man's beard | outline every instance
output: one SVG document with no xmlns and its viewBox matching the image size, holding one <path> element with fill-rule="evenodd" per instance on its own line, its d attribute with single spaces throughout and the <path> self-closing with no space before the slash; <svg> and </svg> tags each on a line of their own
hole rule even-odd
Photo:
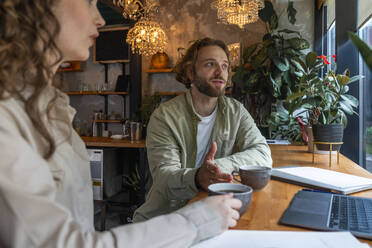
<svg viewBox="0 0 372 248">
<path fill-rule="evenodd" d="M 223 80 L 225 83 L 224 87 L 223 87 L 219 89 L 214 88 L 213 86 L 209 84 L 207 80 L 198 76 L 196 76 L 194 81 L 192 83 L 199 91 L 200 92 L 210 97 L 218 97 L 224 95 L 224 91 L 226 86 L 226 82 L 224 79 L 220 78 L 214 78 L 210 80 L 216 79 Z"/>
</svg>

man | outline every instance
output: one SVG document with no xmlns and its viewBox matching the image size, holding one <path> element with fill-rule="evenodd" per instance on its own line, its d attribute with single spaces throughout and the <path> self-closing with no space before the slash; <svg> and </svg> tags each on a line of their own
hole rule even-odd
<svg viewBox="0 0 372 248">
<path fill-rule="evenodd" d="M 207 38 L 195 42 L 188 50 L 176 67 L 177 74 L 176 79 L 191 89 L 184 94 L 164 103 L 152 114 L 148 128 L 147 141 L 148 160 L 153 179 L 153 185 L 149 192 L 145 203 L 135 212 L 134 221 L 142 221 L 158 215 L 168 213 L 183 206 L 201 190 L 206 190 L 210 184 L 221 182 L 232 182 L 232 177 L 230 173 L 241 165 L 255 165 L 271 167 L 272 163 L 270 151 L 265 139 L 260 133 L 251 117 L 242 104 L 235 100 L 224 96 L 224 92 L 230 73 L 228 50 L 225 44 L 221 41 Z"/>
</svg>

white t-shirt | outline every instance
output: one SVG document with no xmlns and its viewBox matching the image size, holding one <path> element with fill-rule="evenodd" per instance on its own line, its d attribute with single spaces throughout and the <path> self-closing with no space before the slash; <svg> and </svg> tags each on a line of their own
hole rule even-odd
<svg viewBox="0 0 372 248">
<path fill-rule="evenodd" d="M 211 136 L 217 113 L 217 105 L 214 111 L 213 111 L 211 115 L 204 117 L 201 116 L 196 113 L 196 114 L 201 120 L 198 125 L 197 138 L 197 150 L 196 167 L 198 167 L 203 163 L 204 159 L 210 148 L 211 144 Z"/>
</svg>

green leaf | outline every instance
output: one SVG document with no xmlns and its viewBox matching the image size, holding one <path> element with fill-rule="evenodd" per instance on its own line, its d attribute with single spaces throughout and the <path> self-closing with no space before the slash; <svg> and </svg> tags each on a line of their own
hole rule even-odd
<svg viewBox="0 0 372 248">
<path fill-rule="evenodd" d="M 346 127 L 348 122 L 347 119 L 346 114 L 342 111 L 340 109 L 341 114 L 339 115 L 343 116 L 340 118 L 343 120 L 341 120 L 344 127 L 345 128 Z"/>
<path fill-rule="evenodd" d="M 262 40 L 264 41 L 268 40 L 273 38 L 272 37 L 271 33 L 267 33 L 263 36 Z"/>
<path fill-rule="evenodd" d="M 347 101 L 340 101 L 339 104 L 341 109 L 348 114 L 352 115 L 353 113 L 353 108 L 349 105 Z"/>
<path fill-rule="evenodd" d="M 273 46 L 271 46 L 267 48 L 267 56 L 272 59 L 272 58 L 280 56 L 278 54 L 278 53 L 277 49 Z"/>
<path fill-rule="evenodd" d="M 348 92 L 349 90 L 349 88 L 346 84 L 343 88 L 343 93 L 342 91 L 343 94 Z"/>
<path fill-rule="evenodd" d="M 249 61 L 249 57 L 255 52 L 258 45 L 258 43 L 256 43 L 246 48 L 243 53 L 243 57 L 244 63 L 247 63 Z"/>
<path fill-rule="evenodd" d="M 277 29 L 279 20 L 278 16 L 275 14 L 271 16 L 270 20 L 269 24 L 270 22 L 270 26 L 271 30 L 273 30 Z"/>
<path fill-rule="evenodd" d="M 245 76 L 250 73 L 249 71 L 245 70 L 243 66 L 238 66 L 235 73 L 233 74 L 232 78 L 232 82 L 235 84 L 239 84 L 243 82 Z"/>
<path fill-rule="evenodd" d="M 356 75 L 357 76 L 353 76 L 351 79 L 350 77 L 350 82 L 349 80 L 348 84 L 353 82 L 356 81 L 360 80 L 361 79 L 365 77 L 361 75 Z"/>
<path fill-rule="evenodd" d="M 280 87 L 277 83 L 272 77 L 270 73 L 269 78 L 272 84 L 273 90 L 274 90 L 273 95 L 274 97 L 278 97 L 280 93 Z"/>
<path fill-rule="evenodd" d="M 288 61 L 285 61 L 284 64 L 282 60 L 278 58 L 274 58 L 273 61 L 275 65 L 280 71 L 285 72 L 283 71 L 287 71 L 289 70 L 289 66 Z"/>
<path fill-rule="evenodd" d="M 344 85 L 349 84 L 347 83 L 351 80 L 350 79 L 348 76 L 344 75 L 337 75 L 336 77 L 338 82 L 340 85 Z"/>
<path fill-rule="evenodd" d="M 255 72 L 253 73 L 252 73 L 247 81 L 248 84 L 251 85 L 257 82 L 260 77 L 260 73 L 259 72 Z"/>
<path fill-rule="evenodd" d="M 267 57 L 267 50 L 265 47 L 263 48 L 254 56 L 253 55 L 252 62 L 252 66 L 255 68 L 259 67 L 266 59 Z"/>
<path fill-rule="evenodd" d="M 328 103 L 329 104 L 331 104 L 334 100 L 335 102 L 336 98 L 332 93 L 328 92 L 326 92 L 325 95 L 326 99 Z"/>
<path fill-rule="evenodd" d="M 264 22 L 269 22 L 271 20 L 271 16 L 276 15 L 276 14 L 273 7 L 272 3 L 270 1 L 266 1 L 264 2 L 265 6 L 263 9 L 259 10 L 259 18 Z"/>
<path fill-rule="evenodd" d="M 301 78 L 301 76 L 302 78 L 304 74 L 302 73 L 304 72 L 298 71 L 293 71 L 292 73 L 296 76 Z"/>
<path fill-rule="evenodd" d="M 331 114 L 332 116 L 336 116 L 338 113 L 338 109 L 336 108 L 331 110 Z"/>
<path fill-rule="evenodd" d="M 294 33 L 300 36 L 301 36 L 300 33 L 300 32 L 287 29 L 284 29 L 276 31 L 279 33 L 283 33 L 292 34 Z"/>
<path fill-rule="evenodd" d="M 305 72 L 307 69 L 305 64 L 300 60 L 290 59 L 290 61 L 296 68 L 302 72 Z"/>
<path fill-rule="evenodd" d="M 351 95 L 347 94 L 343 94 L 342 93 L 341 98 L 346 101 L 353 107 L 357 107 L 359 104 L 359 103 L 358 99 Z"/>
<path fill-rule="evenodd" d="M 304 91 L 300 92 L 297 92 L 292 94 L 288 96 L 286 100 L 291 101 L 289 100 L 294 100 L 298 98 L 302 97 L 307 93 Z"/>
<path fill-rule="evenodd" d="M 309 42 L 307 40 L 300 38 L 292 38 L 287 40 L 291 47 L 297 50 L 301 50 L 308 49 L 310 46 Z"/>
<path fill-rule="evenodd" d="M 311 67 L 316 63 L 318 55 L 316 54 L 318 53 L 313 52 L 309 52 L 306 56 L 306 65 L 309 67 Z"/>
<path fill-rule="evenodd" d="M 296 22 L 296 18 L 295 18 L 297 11 L 293 6 L 293 2 L 291 1 L 289 1 L 288 4 L 287 12 L 288 16 L 288 19 L 291 24 L 294 24 Z"/>
<path fill-rule="evenodd" d="M 360 53 L 366 64 L 372 72 L 372 50 L 368 45 L 367 43 L 366 43 L 358 37 L 359 36 L 351 32 L 349 32 L 348 35 L 353 44 L 354 44 Z"/>
<path fill-rule="evenodd" d="M 292 83 L 290 82 L 290 78 L 289 73 L 290 72 L 287 71 L 283 72 L 283 73 L 282 77 L 284 82 L 288 84 Z"/>
</svg>

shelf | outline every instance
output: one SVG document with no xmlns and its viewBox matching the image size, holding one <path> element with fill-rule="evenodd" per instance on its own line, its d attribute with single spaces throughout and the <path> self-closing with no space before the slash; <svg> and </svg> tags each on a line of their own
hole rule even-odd
<svg viewBox="0 0 372 248">
<path fill-rule="evenodd" d="M 83 72 L 83 70 L 81 69 L 67 68 L 58 68 L 58 72 Z"/>
<path fill-rule="evenodd" d="M 169 73 L 174 72 L 174 68 L 167 68 L 163 69 L 147 69 L 146 72 L 151 74 L 152 73 Z"/>
<path fill-rule="evenodd" d="M 185 93 L 186 92 L 168 92 L 163 91 L 159 92 L 155 92 L 155 94 L 157 94 L 161 96 L 172 96 L 181 95 Z"/>
<path fill-rule="evenodd" d="M 130 93 L 126 92 L 120 92 L 102 91 L 67 91 L 69 92 L 64 92 L 68 95 L 127 95 Z"/>
<path fill-rule="evenodd" d="M 161 92 L 156 92 L 153 94 L 157 94 L 161 96 L 172 96 L 181 95 L 185 93 L 186 92 L 181 91 L 177 92 L 173 92 L 159 91 Z M 228 91 L 227 92 L 226 90 L 225 95 L 231 95 L 232 93 L 232 91 L 230 90 Z"/>
<path fill-rule="evenodd" d="M 68 67 L 60 67 L 58 68 L 58 72 L 82 72 L 83 70 L 81 64 L 83 63 L 80 61 L 70 61 L 62 63 L 68 65 Z"/>
<path fill-rule="evenodd" d="M 102 123 L 124 123 L 124 120 L 93 120 L 93 122 Z"/>
<path fill-rule="evenodd" d="M 119 139 L 121 140 L 104 137 L 95 137 L 81 136 L 81 137 L 87 146 L 94 147 L 107 147 L 128 148 L 146 148 L 146 144 L 145 140 L 135 141 L 131 141 L 127 139 Z"/>
</svg>

